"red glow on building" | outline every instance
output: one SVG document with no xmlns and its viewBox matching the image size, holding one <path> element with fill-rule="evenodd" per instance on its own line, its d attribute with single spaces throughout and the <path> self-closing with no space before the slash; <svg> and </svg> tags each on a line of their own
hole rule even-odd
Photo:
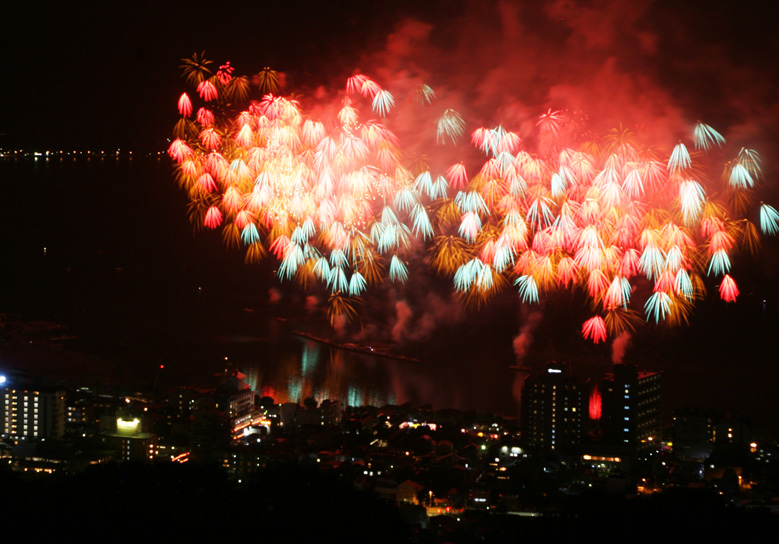
<svg viewBox="0 0 779 544">
<path fill-rule="evenodd" d="M 597 385 L 591 391 L 589 402 L 589 416 L 591 420 L 600 420 L 602 411 L 602 398 L 601 394 Z"/>
<path fill-rule="evenodd" d="M 259 397 L 268 397 L 272 398 L 276 402 L 282 402 L 279 398 L 279 392 L 275 388 L 268 384 L 264 384 L 258 391 Z"/>
</svg>

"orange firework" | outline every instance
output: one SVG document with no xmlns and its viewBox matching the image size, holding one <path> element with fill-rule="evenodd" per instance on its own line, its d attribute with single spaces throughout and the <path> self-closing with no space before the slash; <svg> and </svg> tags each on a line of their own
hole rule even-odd
<svg viewBox="0 0 779 544">
<path fill-rule="evenodd" d="M 735 302 L 740 292 L 730 274 L 733 254 L 743 248 L 754 252 L 759 244 L 758 227 L 768 235 L 779 233 L 779 212 L 764 203 L 752 217 L 751 193 L 763 177 L 759 155 L 753 150 L 728 151 L 724 137 L 707 125 L 697 123 L 688 141 L 679 141 L 665 152 L 621 125 L 600 136 L 581 136 L 582 121 L 571 122 L 566 112 L 550 109 L 538 118 L 533 134 L 521 135 L 502 127 L 474 129 L 470 142 L 486 157 L 480 166 L 459 160 L 443 172 L 430 171 L 426 165 L 406 160 L 396 135 L 377 116 L 391 123 L 396 102 L 392 94 L 364 74 L 352 75 L 337 97 L 337 113 L 317 118 L 306 113 L 300 101 L 279 95 L 282 78 L 268 67 L 252 77 L 236 76 L 229 62 L 214 72 L 202 53 L 182 62 L 186 80 L 196 90 L 197 112 L 187 92 L 177 101 L 180 118 L 168 153 L 177 162 L 177 178 L 190 196 L 189 214 L 195 224 L 220 229 L 227 246 L 245 246 L 247 262 L 255 262 L 270 253 L 278 260 L 278 277 L 307 286 L 318 283 L 330 292 L 331 321 L 356 317 L 359 298 L 370 286 L 385 281 L 402 283 L 409 279 L 409 262 L 426 247 L 428 264 L 441 275 L 452 279 L 456 291 L 468 302 L 478 306 L 512 283 L 522 303 L 535 304 L 552 291 L 579 289 L 588 298 L 593 315 L 582 324 L 581 334 L 596 343 L 637 326 L 643 319 L 674 324 L 685 322 L 695 301 L 705 295 L 705 276 L 720 278 L 719 293 L 724 302 Z M 457 111 L 447 107 L 432 130 L 439 147 L 431 155 L 453 147 L 465 133 L 466 122 Z M 715 152 L 730 154 L 719 183 L 709 178 Z M 429 107 L 437 95 L 425 84 L 415 91 L 416 107 Z"/>
<path fill-rule="evenodd" d="M 471 142 L 488 157 L 467 185 L 462 178 L 465 167 L 458 162 L 447 173 L 463 189 L 454 196 L 461 217 L 442 226 L 437 234 L 446 243 L 435 243 L 431 263 L 442 273 L 453 276 L 455 288 L 470 300 L 495 295 L 495 274 L 516 285 L 523 303 L 537 303 L 546 291 L 579 287 L 586 293 L 596 314 L 582 325 L 582 335 L 596 343 L 613 334 L 632 329 L 640 320 L 631 299 L 639 286 L 648 284 L 651 292 L 643 308 L 648 319 L 674 324 L 686 321 L 693 302 L 704 295 L 704 275 L 723 276 L 719 289 L 722 300 L 734 303 L 739 291 L 729 274 L 733 252 L 742 247 L 752 250 L 756 247 L 757 228 L 751 220 L 735 215 L 749 208 L 748 191 L 762 176 L 758 154 L 743 148 L 734 160 L 725 165 L 724 188 L 714 187 L 704 174 L 711 166 L 703 152 L 690 152 L 682 141 L 664 158 L 623 127 L 611 131 L 600 141 L 565 141 L 565 114 L 549 109 L 538 121 L 538 152 L 522 149 L 520 137 L 500 127 L 475 129 Z M 704 151 L 724 145 L 725 139 L 708 126 L 699 124 L 694 131 L 694 146 Z M 774 234 L 779 216 L 766 206 L 761 208 L 761 227 L 764 233 Z M 486 274 L 492 274 L 492 282 L 479 281 Z"/>
<path fill-rule="evenodd" d="M 355 317 L 354 302 L 370 284 L 384 280 L 406 282 L 411 246 L 415 238 L 430 239 L 434 235 L 426 205 L 446 196 L 446 181 L 442 179 L 431 197 L 403 164 L 395 135 L 379 122 L 361 119 L 359 107 L 364 100 L 382 117 L 389 114 L 394 104 L 393 96 L 365 75 L 350 77 L 336 118 L 314 119 L 304 113 L 298 101 L 270 94 L 231 111 L 237 97 L 229 88 L 236 79 L 228 62 L 213 76 L 202 56 L 184 62 L 187 76 L 206 105 L 197 111 L 194 136 L 177 138 L 170 146 L 169 154 L 178 164 L 178 177 L 190 195 L 194 210 L 190 215 L 207 228 L 221 228 L 227 245 L 242 243 L 247 249 L 247 260 L 254 261 L 271 252 L 279 261 L 278 274 L 282 280 L 319 281 L 331 292 L 331 316 Z M 255 79 L 259 88 L 278 81 L 277 74 L 267 69 Z M 191 115 L 192 104 L 184 94 L 178 106 L 183 117 Z"/>
</svg>

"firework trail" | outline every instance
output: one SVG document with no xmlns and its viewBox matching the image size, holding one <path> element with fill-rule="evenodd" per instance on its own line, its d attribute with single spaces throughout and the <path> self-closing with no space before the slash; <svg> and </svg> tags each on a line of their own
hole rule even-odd
<svg viewBox="0 0 779 544">
<path fill-rule="evenodd" d="M 277 96 L 279 76 L 267 68 L 253 77 L 235 77 L 229 62 L 211 73 L 209 60 L 198 54 L 184 63 L 185 76 L 203 104 L 198 110 L 186 93 L 177 101 L 181 117 L 168 153 L 176 162 L 179 182 L 188 191 L 192 223 L 221 230 L 227 246 L 245 246 L 247 261 L 256 261 L 271 253 L 277 260 L 280 280 L 296 280 L 304 286 L 318 282 L 328 290 L 331 323 L 357 317 L 359 299 L 370 285 L 408 281 L 413 244 L 428 244 L 427 265 L 447 279 L 466 302 L 478 306 L 513 285 L 523 304 L 535 304 L 552 292 L 578 290 L 586 295 L 593 315 L 580 327 L 583 337 L 597 343 L 612 335 L 623 335 L 644 321 L 675 323 L 686 322 L 694 302 L 705 295 L 705 277 L 716 278 L 721 299 L 733 303 L 740 294 L 729 269 L 735 252 L 759 247 L 758 224 L 765 235 L 779 232 L 779 213 L 762 202 L 758 211 L 751 203 L 752 192 L 763 177 L 759 154 L 749 149 L 731 150 L 717 130 L 700 122 L 688 129 L 689 138 L 664 151 L 621 125 L 600 135 L 590 132 L 583 115 L 549 109 L 538 117 L 531 133 L 521 135 L 500 126 L 475 128 L 469 142 L 483 157 L 481 164 L 462 159 L 440 172 L 404 155 L 397 137 L 382 123 L 364 117 L 392 117 L 397 99 L 368 76 L 357 74 L 347 80 L 336 116 L 320 120 L 307 116 L 298 100 Z M 463 149 L 467 123 L 461 114 L 443 104 L 437 124 L 418 128 L 433 133 L 437 146 L 428 153 Z M 430 108 L 437 99 L 435 91 L 425 83 L 416 87 L 411 101 L 416 108 Z M 233 104 L 245 104 L 254 86 L 263 97 L 236 111 Z"/>
</svg>

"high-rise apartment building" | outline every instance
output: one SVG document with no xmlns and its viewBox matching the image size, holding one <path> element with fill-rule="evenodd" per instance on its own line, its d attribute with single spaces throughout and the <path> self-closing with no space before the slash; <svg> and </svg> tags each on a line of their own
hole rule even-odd
<svg viewBox="0 0 779 544">
<path fill-rule="evenodd" d="M 586 384 L 570 376 L 564 364 L 550 361 L 544 373 L 529 376 L 524 383 L 522 391 L 522 406 L 521 417 L 524 440 L 528 445 L 548 450 L 565 450 L 582 442 L 583 426 L 585 414 Z"/>
<path fill-rule="evenodd" d="M 612 444 L 635 447 L 639 450 L 651 448 L 660 440 L 661 424 L 661 373 L 641 371 L 634 365 L 616 364 L 612 375 L 601 381 L 603 402 L 602 409 L 602 424 L 605 439 Z"/>
<path fill-rule="evenodd" d="M 64 434 L 65 412 L 65 392 L 55 388 L 15 386 L 11 385 L 0 389 L 0 405 L 3 411 L 2 422 L 2 435 L 13 440 L 32 440 L 61 438 Z"/>
</svg>

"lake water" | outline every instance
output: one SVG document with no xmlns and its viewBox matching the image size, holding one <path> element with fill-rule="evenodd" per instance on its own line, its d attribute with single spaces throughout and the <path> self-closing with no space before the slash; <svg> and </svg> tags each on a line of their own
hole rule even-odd
<svg viewBox="0 0 779 544">
<path fill-rule="evenodd" d="M 336 398 L 349 405 L 410 403 L 517 415 L 522 374 L 509 368 L 516 363 L 514 340 L 520 335 L 527 343 L 524 363 L 538 368 L 550 359 L 567 361 L 580 376 L 598 378 L 611 367 L 611 345 L 593 345 L 579 339 L 578 328 L 590 311 L 579 297 L 566 294 L 552 296 L 535 309 L 523 308 L 510 290 L 479 311 L 462 308 L 447 285 L 419 266 L 407 286 L 381 286 L 365 298 L 361 323 L 339 335 L 326 323 L 324 291 L 278 282 L 272 257 L 259 266 L 245 266 L 241 252 L 224 249 L 218 232 L 193 233 L 186 217 L 186 198 L 175 184 L 168 157 L 70 158 L 0 160 L 0 233 L 1 276 L 0 311 L 65 323 L 79 338 L 78 349 L 107 367 L 110 380 L 205 386 L 226 360 L 244 372 L 255 389 L 279 401 Z M 626 357 L 649 369 L 664 370 L 665 412 L 685 405 L 742 411 L 758 421 L 775 421 L 777 327 L 776 244 L 757 264 L 747 263 L 737 273 L 748 278 L 737 306 L 704 301 L 688 327 L 672 330 L 649 327 L 634 336 Z M 420 359 L 416 362 L 367 356 L 297 336 L 297 330 L 339 342 L 378 342 L 390 344 L 394 353 Z"/>
</svg>

